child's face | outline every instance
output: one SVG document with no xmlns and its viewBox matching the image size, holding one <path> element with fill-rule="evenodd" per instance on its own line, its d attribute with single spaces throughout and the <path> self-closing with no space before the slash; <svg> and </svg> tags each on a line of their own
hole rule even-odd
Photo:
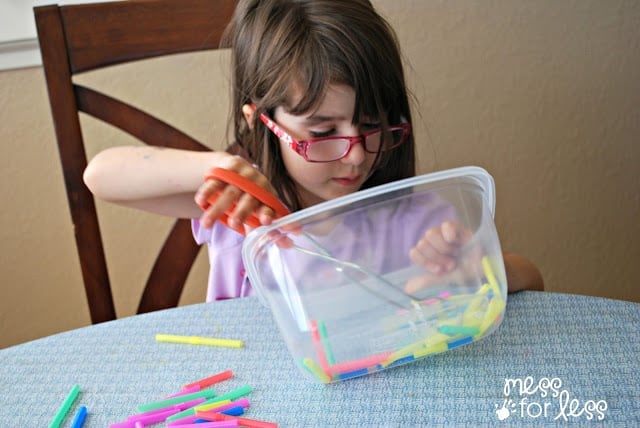
<svg viewBox="0 0 640 428">
<path fill-rule="evenodd" d="M 376 155 L 366 152 L 361 144 L 355 144 L 344 158 L 335 161 L 320 163 L 308 162 L 285 143 L 280 141 L 283 160 L 289 174 L 294 181 L 302 204 L 305 208 L 323 201 L 350 194 L 359 190 L 370 174 Z M 352 118 L 355 106 L 355 91 L 351 87 L 344 85 L 331 85 L 324 99 L 316 110 L 299 116 L 288 114 L 283 107 L 276 108 L 274 115 L 275 122 L 295 139 L 300 140 L 333 135 L 338 136 L 357 136 L 369 130 L 371 125 L 366 118 L 361 119 L 361 124 L 352 125 Z"/>
</svg>

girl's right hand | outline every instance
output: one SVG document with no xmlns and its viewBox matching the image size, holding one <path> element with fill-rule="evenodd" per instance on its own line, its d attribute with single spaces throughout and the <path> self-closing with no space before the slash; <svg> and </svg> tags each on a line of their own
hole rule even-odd
<svg viewBox="0 0 640 428">
<path fill-rule="evenodd" d="M 453 221 L 446 221 L 439 226 L 433 227 L 426 231 L 409 253 L 410 259 L 417 265 L 425 269 L 423 274 L 409 280 L 405 286 L 404 291 L 408 294 L 415 294 L 424 289 L 436 284 L 449 283 L 463 283 L 469 278 L 473 279 L 482 274 L 480 261 L 483 251 L 477 244 L 469 246 L 473 236 L 473 232 L 460 223 Z"/>
<path fill-rule="evenodd" d="M 247 227 L 244 223 L 254 213 L 262 225 L 268 225 L 275 219 L 275 213 L 273 209 L 263 204 L 249 194 L 244 192 L 237 187 L 220 180 L 212 179 L 207 179 L 197 190 L 194 197 L 195 202 L 204 210 L 199 220 L 202 227 L 209 228 L 224 214 L 228 215 L 227 225 L 243 234 L 248 232 Z M 252 165 L 241 157 L 230 155 L 223 165 L 216 166 L 233 172 L 251 181 L 275 195 L 275 190 L 266 177 Z"/>
</svg>

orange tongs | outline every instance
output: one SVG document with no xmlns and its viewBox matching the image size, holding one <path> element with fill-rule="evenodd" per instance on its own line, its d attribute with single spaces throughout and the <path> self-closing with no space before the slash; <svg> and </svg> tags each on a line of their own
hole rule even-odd
<svg viewBox="0 0 640 428">
<path fill-rule="evenodd" d="M 279 199 L 269 192 L 252 181 L 240 175 L 233 171 L 222 168 L 212 168 L 205 177 L 205 181 L 210 180 L 218 180 L 237 187 L 244 192 L 250 195 L 265 205 L 274 210 L 276 218 L 284 216 L 290 213 L 288 209 Z M 252 213 L 245 221 L 245 224 L 253 228 L 258 228 L 261 224 L 256 214 Z M 236 205 L 235 204 L 222 215 L 217 220 L 228 226 L 229 213 L 233 211 Z M 204 210 L 218 198 L 221 192 L 221 190 L 207 199 L 208 205 L 200 207 Z M 244 231 L 238 230 L 239 233 L 245 234 Z"/>
</svg>

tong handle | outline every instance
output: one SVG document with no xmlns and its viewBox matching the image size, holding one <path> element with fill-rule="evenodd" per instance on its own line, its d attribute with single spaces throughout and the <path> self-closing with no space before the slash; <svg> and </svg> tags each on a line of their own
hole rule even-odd
<svg viewBox="0 0 640 428">
<path fill-rule="evenodd" d="M 209 171 L 204 180 L 218 180 L 237 187 L 244 192 L 250 195 L 265 205 L 274 210 L 276 217 L 281 217 L 290 213 L 287 207 L 276 197 L 272 194 L 252 181 L 240 175 L 233 171 L 217 167 Z M 255 228 L 261 225 L 256 213 L 252 213 L 244 222 L 249 226 Z M 218 220 L 228 226 L 229 213 L 235 209 L 235 204 L 227 210 Z M 217 192 L 206 201 L 210 204 L 214 203 L 221 193 Z M 244 234 L 243 230 L 239 232 Z"/>
</svg>

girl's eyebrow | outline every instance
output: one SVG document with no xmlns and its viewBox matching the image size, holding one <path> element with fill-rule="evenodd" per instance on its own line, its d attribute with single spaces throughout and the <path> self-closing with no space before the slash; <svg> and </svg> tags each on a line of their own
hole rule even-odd
<svg viewBox="0 0 640 428">
<path fill-rule="evenodd" d="M 344 117 L 340 116 L 320 115 L 316 114 L 312 114 L 312 115 L 306 117 L 303 121 L 305 124 L 310 125 L 326 122 L 335 121 L 339 121 L 344 120 Z"/>
</svg>

